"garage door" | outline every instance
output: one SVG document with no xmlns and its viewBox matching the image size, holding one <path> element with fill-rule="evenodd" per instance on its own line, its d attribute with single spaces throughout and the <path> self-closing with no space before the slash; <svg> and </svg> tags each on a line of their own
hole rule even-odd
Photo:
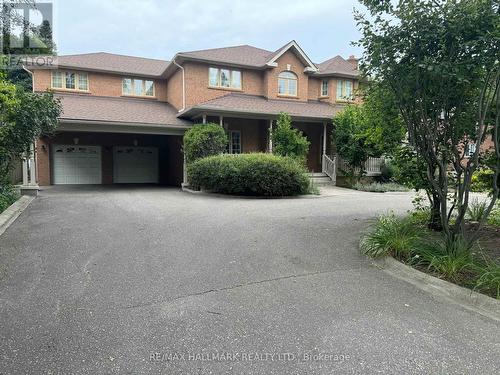
<svg viewBox="0 0 500 375">
<path fill-rule="evenodd" d="M 101 150 L 100 146 L 60 145 L 54 145 L 53 150 L 53 179 L 54 184 L 102 184 L 101 173 Z"/>
<path fill-rule="evenodd" d="M 153 147 L 114 147 L 113 158 L 113 165 L 114 183 L 158 183 L 158 149 Z"/>
</svg>

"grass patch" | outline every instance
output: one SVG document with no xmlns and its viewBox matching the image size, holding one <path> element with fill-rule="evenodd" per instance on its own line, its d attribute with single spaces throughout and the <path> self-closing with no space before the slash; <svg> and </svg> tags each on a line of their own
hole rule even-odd
<svg viewBox="0 0 500 375">
<path fill-rule="evenodd" d="M 0 213 L 1 213 L 6 209 L 18 199 L 19 199 L 19 195 L 13 187 L 9 185 L 5 186 L 0 186 Z"/>
<path fill-rule="evenodd" d="M 367 184 L 357 182 L 353 187 L 353 189 L 370 192 L 405 192 L 410 190 L 406 187 L 395 183 L 384 183 L 374 182 Z"/>
</svg>

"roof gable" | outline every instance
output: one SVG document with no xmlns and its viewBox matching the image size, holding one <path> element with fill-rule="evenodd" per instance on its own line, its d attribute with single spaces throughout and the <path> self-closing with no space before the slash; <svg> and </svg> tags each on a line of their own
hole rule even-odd
<svg viewBox="0 0 500 375">
<path fill-rule="evenodd" d="M 341 75 L 352 76 L 354 77 L 359 75 L 359 71 L 348 61 L 343 58 L 339 55 L 334 57 L 323 62 L 318 65 L 319 70 L 315 73 L 318 75 Z"/>
<path fill-rule="evenodd" d="M 304 72 L 314 72 L 318 71 L 318 67 L 314 64 L 300 47 L 295 40 L 293 40 L 287 44 L 276 51 L 270 59 L 266 63 L 267 66 L 276 67 L 277 65 L 277 60 L 286 52 L 290 50 L 294 51 L 297 56 L 302 62 L 305 66 Z"/>
</svg>

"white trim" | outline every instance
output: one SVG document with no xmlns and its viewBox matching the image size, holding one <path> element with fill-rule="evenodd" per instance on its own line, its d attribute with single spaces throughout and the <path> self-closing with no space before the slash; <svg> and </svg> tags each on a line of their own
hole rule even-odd
<svg viewBox="0 0 500 375">
<path fill-rule="evenodd" d="M 304 71 L 312 72 L 316 72 L 319 70 L 316 66 L 309 58 L 296 42 L 297 41 L 293 40 L 292 41 L 282 48 L 281 51 L 265 64 L 269 66 L 275 67 L 278 65 L 277 64 L 276 60 L 278 59 L 287 51 L 292 47 L 294 47 L 298 52 L 300 56 L 305 61 L 308 66 L 306 67 Z"/>
<path fill-rule="evenodd" d="M 232 134 L 234 133 L 239 134 L 239 154 L 243 153 L 242 144 L 241 130 L 230 130 L 228 131 L 229 135 L 229 143 L 228 148 L 229 154 L 234 154 L 233 149 Z"/>
</svg>

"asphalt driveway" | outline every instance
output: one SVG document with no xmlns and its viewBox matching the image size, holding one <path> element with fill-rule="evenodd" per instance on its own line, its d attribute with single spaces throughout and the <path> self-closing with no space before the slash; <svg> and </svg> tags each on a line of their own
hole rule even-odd
<svg viewBox="0 0 500 375">
<path fill-rule="evenodd" d="M 422 291 L 375 268 L 357 250 L 360 232 L 366 225 L 366 219 L 389 209 L 404 211 L 411 207 L 409 194 L 381 194 L 350 192 L 321 198 L 262 200 L 194 196 L 174 189 L 152 188 L 58 187 L 45 190 L 0 238 L 0 373 L 95 374 L 157 373 L 172 374 L 328 374 L 336 373 L 445 374 L 496 374 L 500 368 L 500 323 Z"/>
</svg>

